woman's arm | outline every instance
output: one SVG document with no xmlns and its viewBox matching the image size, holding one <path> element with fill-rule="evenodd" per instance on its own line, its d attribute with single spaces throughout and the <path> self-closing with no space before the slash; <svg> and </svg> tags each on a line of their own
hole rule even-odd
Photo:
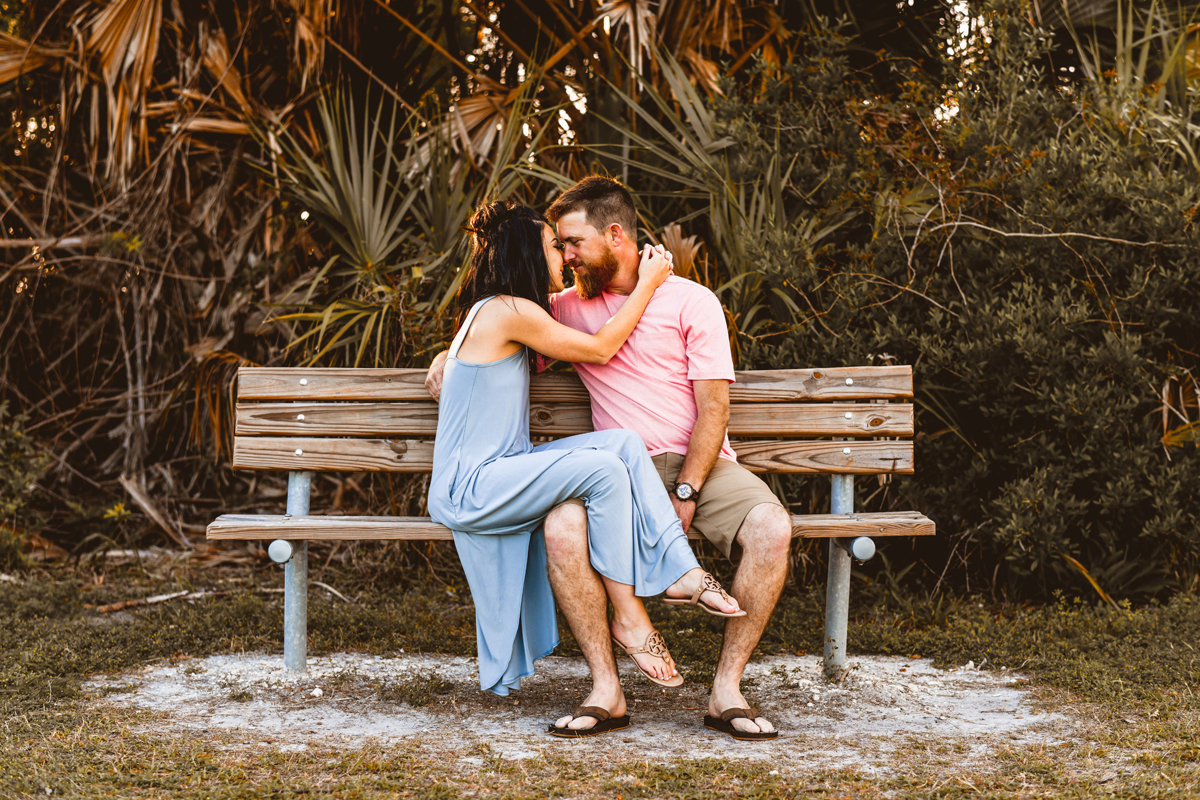
<svg viewBox="0 0 1200 800">
<path fill-rule="evenodd" d="M 624 344 L 643 314 L 654 292 L 670 273 L 670 260 L 661 252 L 647 245 L 643 250 L 637 286 L 622 307 L 593 335 L 579 331 L 559 323 L 533 302 L 523 301 L 511 306 L 513 313 L 505 315 L 505 335 L 511 340 L 528 346 L 550 359 L 581 363 L 606 364 Z"/>
</svg>

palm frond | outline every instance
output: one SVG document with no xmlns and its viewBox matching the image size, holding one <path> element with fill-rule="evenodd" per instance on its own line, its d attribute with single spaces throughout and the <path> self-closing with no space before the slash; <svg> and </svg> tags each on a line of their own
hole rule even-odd
<svg viewBox="0 0 1200 800">
<path fill-rule="evenodd" d="M 380 275 L 393 273 L 397 266 L 389 261 L 397 249 L 418 232 L 410 211 L 422 187 L 407 178 L 414 170 L 416 145 L 411 141 L 403 145 L 402 131 L 411 129 L 412 117 L 401 119 L 398 103 L 385 95 L 372 110 L 369 102 L 360 118 L 349 95 L 340 90 L 331 97 L 323 95 L 317 100 L 324 149 L 318 154 L 310 154 L 288 129 L 276 123 L 269 131 L 258 130 L 259 139 L 274 141 L 273 159 L 288 192 L 296 197 L 338 244 L 348 265 L 364 273 Z"/>
<path fill-rule="evenodd" d="M 46 65 L 58 62 L 66 55 L 66 51 L 59 49 L 45 48 L 0 31 L 0 84 L 6 83 Z"/>
<path fill-rule="evenodd" d="M 84 51 L 98 62 L 107 92 L 108 106 L 108 155 L 105 174 L 121 184 L 140 149 L 143 160 L 148 160 L 148 133 L 144 120 L 146 92 L 151 82 L 162 23 L 162 1 L 158 0 L 114 0 L 91 19 Z"/>
</svg>

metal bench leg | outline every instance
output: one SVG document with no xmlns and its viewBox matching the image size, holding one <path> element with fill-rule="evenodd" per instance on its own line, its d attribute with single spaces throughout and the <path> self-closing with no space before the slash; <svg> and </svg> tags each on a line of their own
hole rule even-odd
<svg viewBox="0 0 1200 800">
<path fill-rule="evenodd" d="M 851 555 L 838 539 L 831 538 L 828 547 L 828 567 L 824 654 L 824 673 L 827 678 L 837 678 L 845 666 L 851 560 Z M 854 480 L 852 475 L 832 475 L 831 514 L 853 514 L 853 494 Z"/>
<path fill-rule="evenodd" d="M 285 668 L 290 672 L 301 673 L 306 672 L 307 631 L 308 543 L 304 540 L 292 542 L 293 550 L 285 565 L 284 655 Z M 289 472 L 287 515 L 292 516 L 306 516 L 309 511 L 312 472 Z"/>
</svg>

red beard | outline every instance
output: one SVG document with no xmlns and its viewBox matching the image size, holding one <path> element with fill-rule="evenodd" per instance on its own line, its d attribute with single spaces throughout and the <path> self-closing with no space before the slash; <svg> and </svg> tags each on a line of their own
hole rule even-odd
<svg viewBox="0 0 1200 800">
<path fill-rule="evenodd" d="M 607 251 L 598 262 L 581 266 L 573 269 L 576 288 L 578 294 L 582 299 L 589 300 L 598 297 L 619 271 L 619 263 L 613 251 Z"/>
</svg>

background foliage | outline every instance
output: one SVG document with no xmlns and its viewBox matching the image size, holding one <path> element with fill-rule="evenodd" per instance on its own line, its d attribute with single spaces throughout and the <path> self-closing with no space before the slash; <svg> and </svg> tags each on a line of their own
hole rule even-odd
<svg viewBox="0 0 1200 800">
<path fill-rule="evenodd" d="M 1085 4 L 830 2 L 467 0 L 227 0 L 196 11 L 169 0 L 57 3 L 30 1 L 2 6 L 0 100 L 12 123 L 0 137 L 1 244 L 0 397 L 18 417 L 0 416 L 2 552 L 29 551 L 32 531 L 72 550 L 165 539 L 210 560 L 224 557 L 198 540 L 205 523 L 222 510 L 272 508 L 283 494 L 280 477 L 235 475 L 228 468 L 229 384 L 239 364 L 425 365 L 442 344 L 463 252 L 460 225 L 481 197 L 513 196 L 543 208 L 561 187 L 597 169 L 621 177 L 637 192 L 646 237 L 666 242 L 693 277 L 717 291 L 729 312 L 730 338 L 743 368 L 905 363 L 916 366 L 918 474 L 907 479 L 858 481 L 861 508 L 919 508 L 939 523 L 936 541 L 888 543 L 864 579 L 1017 598 L 1046 597 L 1056 589 L 1144 599 L 1200 583 L 1196 365 L 1197 41 L 1192 8 L 1149 3 Z M 313 505 L 353 513 L 421 513 L 423 478 L 329 475 Z M 825 484 L 796 478 L 779 487 L 799 511 L 825 508 Z M 394 556 L 408 567 L 453 568 L 452 554 L 405 545 Z M 819 574 L 819 548 L 799 546 L 796 580 Z"/>
</svg>

